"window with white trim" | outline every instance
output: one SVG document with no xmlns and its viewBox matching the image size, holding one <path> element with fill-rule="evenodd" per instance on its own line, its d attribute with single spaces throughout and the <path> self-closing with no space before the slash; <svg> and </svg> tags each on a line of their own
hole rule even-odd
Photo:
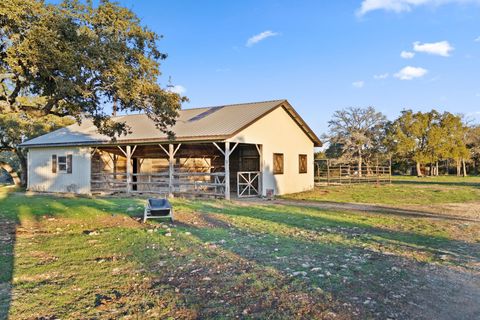
<svg viewBox="0 0 480 320">
<path fill-rule="evenodd" d="M 52 173 L 66 173 L 71 174 L 72 172 L 72 156 L 73 155 L 70 154 L 61 156 L 53 155 L 52 156 Z"/>
<path fill-rule="evenodd" d="M 65 156 L 58 156 L 58 172 L 61 173 L 66 173 L 67 171 L 67 157 Z"/>
</svg>

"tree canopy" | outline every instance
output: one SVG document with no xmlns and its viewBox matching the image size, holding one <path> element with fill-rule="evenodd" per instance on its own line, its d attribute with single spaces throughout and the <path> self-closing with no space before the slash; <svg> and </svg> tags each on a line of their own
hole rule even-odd
<svg viewBox="0 0 480 320">
<path fill-rule="evenodd" d="M 2 115 L 0 131 L 8 133 L 15 124 L 21 130 L 17 136 L 4 134 L 1 147 L 17 150 L 16 146 L 23 139 L 42 134 L 47 130 L 67 123 L 62 118 L 74 119 L 79 123 L 86 117 L 92 119 L 99 132 L 112 137 L 127 133 L 128 129 L 124 123 L 112 121 L 109 113 L 105 111 L 105 106 L 114 102 L 118 111 L 143 112 L 155 122 L 158 129 L 173 136 L 169 129 L 174 123 L 182 103 L 186 98 L 162 88 L 159 82 L 160 62 L 168 56 L 157 48 L 161 37 L 141 24 L 139 18 L 131 11 L 107 0 L 103 0 L 95 7 L 92 1 L 83 2 L 71 0 L 64 1 L 59 4 L 50 4 L 37 0 L 2 0 L 0 4 L 0 111 Z"/>
<path fill-rule="evenodd" d="M 428 112 L 417 112 L 415 113 L 411 110 L 404 110 L 399 117 L 388 126 L 387 131 L 386 140 L 389 148 L 393 154 L 407 160 L 415 162 L 416 166 L 417 175 L 422 175 L 421 165 L 427 163 L 431 164 L 430 169 L 432 175 L 433 164 L 437 164 L 439 160 L 448 159 L 452 159 L 457 162 L 457 169 L 460 162 L 468 158 L 468 151 L 465 142 L 466 127 L 461 118 L 448 112 L 441 114 L 435 110 Z"/>
<path fill-rule="evenodd" d="M 329 122 L 329 133 L 328 137 L 330 144 L 335 150 L 331 150 L 327 153 L 337 153 L 341 150 L 342 157 L 348 159 L 357 158 L 358 174 L 362 175 L 362 165 L 364 158 L 381 145 L 378 142 L 382 140 L 382 136 L 386 122 L 386 117 L 381 113 L 376 111 L 373 107 L 361 108 L 351 108 L 335 111 L 332 118 Z"/>
<path fill-rule="evenodd" d="M 156 122 L 159 129 L 168 132 L 168 127 L 173 124 L 183 98 L 175 93 L 162 89 L 158 83 L 160 61 L 167 57 L 157 48 L 160 37 L 145 27 L 141 26 L 139 18 L 131 11 L 106 0 L 102 0 L 96 8 L 90 0 L 84 4 L 77 1 L 65 1 L 58 5 L 50 4 L 35 0 L 3 0 L 0 5 L 0 112 L 23 112 L 43 116 L 52 114 L 59 116 L 71 116 L 80 122 L 83 116 L 91 117 L 101 133 L 113 136 L 126 132 L 125 124 L 112 122 L 104 109 L 105 104 L 116 101 L 118 111 L 143 111 Z"/>
</svg>

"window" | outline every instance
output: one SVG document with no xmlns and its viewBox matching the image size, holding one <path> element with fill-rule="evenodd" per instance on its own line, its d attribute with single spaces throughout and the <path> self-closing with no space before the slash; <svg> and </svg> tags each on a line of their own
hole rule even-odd
<svg viewBox="0 0 480 320">
<path fill-rule="evenodd" d="M 307 169 L 308 165 L 307 160 L 307 155 L 305 154 L 300 154 L 299 157 L 299 173 L 307 173 Z"/>
<path fill-rule="evenodd" d="M 274 153 L 273 156 L 273 174 L 283 174 L 284 172 L 284 154 L 280 153 Z"/>
<path fill-rule="evenodd" d="M 52 173 L 58 173 L 56 172 L 63 173 L 72 173 L 72 156 L 70 153 L 69 155 L 63 156 L 52 155 Z"/>
<path fill-rule="evenodd" d="M 66 173 L 67 171 L 67 157 L 65 156 L 58 156 L 58 172 L 61 172 Z"/>
</svg>

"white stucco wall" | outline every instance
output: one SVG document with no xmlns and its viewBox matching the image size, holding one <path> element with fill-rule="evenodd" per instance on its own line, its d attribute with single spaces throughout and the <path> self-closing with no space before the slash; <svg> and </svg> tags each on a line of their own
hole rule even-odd
<svg viewBox="0 0 480 320">
<path fill-rule="evenodd" d="M 312 189 L 314 185 L 313 159 L 314 155 L 314 144 L 312 141 L 283 108 L 277 108 L 250 126 L 245 129 L 229 140 L 231 142 L 254 143 L 262 145 L 263 155 L 263 195 L 266 195 L 266 189 L 275 189 L 275 194 L 279 195 L 304 191 Z M 284 173 L 273 175 L 273 153 L 284 153 Z M 308 163 L 307 173 L 299 173 L 299 154 L 306 154 Z"/>
<path fill-rule="evenodd" d="M 91 163 L 91 153 L 89 147 L 74 147 L 62 148 L 31 148 L 28 152 L 28 180 L 27 189 L 33 191 L 56 192 L 70 192 L 82 194 L 86 194 L 90 193 Z M 52 173 L 52 154 L 59 156 L 65 156 L 72 153 L 72 173 L 62 173 L 57 171 L 57 173 Z"/>
</svg>

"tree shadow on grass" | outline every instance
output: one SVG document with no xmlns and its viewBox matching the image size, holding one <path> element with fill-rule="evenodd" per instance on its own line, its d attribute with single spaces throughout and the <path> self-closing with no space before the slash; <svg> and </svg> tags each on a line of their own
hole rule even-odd
<svg viewBox="0 0 480 320">
<path fill-rule="evenodd" d="M 460 221 L 480 223 L 479 219 L 470 218 L 459 216 L 433 213 L 422 210 L 406 209 L 383 205 L 371 204 L 355 203 L 314 200 L 277 199 L 273 202 L 277 204 L 311 208 L 348 211 L 360 212 L 377 213 L 401 217 L 420 218 L 426 218 L 438 220 L 443 220 Z"/>
<path fill-rule="evenodd" d="M 411 305 L 412 300 L 429 304 L 433 309 L 423 316 L 444 314 L 441 318 L 454 318 L 460 315 L 466 319 L 474 319 L 475 310 L 461 311 L 453 305 L 451 300 L 440 292 L 446 286 L 452 291 L 455 284 L 440 277 L 430 284 L 425 277 L 429 266 L 394 254 L 388 254 L 341 242 L 332 242 L 302 238 L 302 235 L 287 235 L 266 229 L 262 231 L 262 226 L 253 231 L 241 223 L 229 220 L 230 226 L 226 225 L 222 215 L 205 213 L 202 218 L 209 223 L 210 227 L 200 227 L 193 225 L 184 225 L 194 230 L 193 234 L 203 241 L 216 243 L 235 254 L 268 268 L 273 268 L 286 275 L 303 282 L 307 291 L 318 287 L 328 294 L 332 294 L 335 300 L 341 303 L 345 302 L 361 307 L 362 313 L 379 318 L 404 318 L 421 316 L 424 311 Z M 270 213 L 262 211 L 255 214 L 270 222 L 279 222 L 264 217 Z M 469 291 L 474 291 L 474 285 L 459 279 L 462 287 L 470 286 Z M 233 214 L 251 218 L 251 214 L 241 210 Z M 478 290 L 475 296 L 466 302 L 475 306 L 475 297 L 480 297 Z M 446 306 L 435 306 L 436 302 L 446 298 Z M 230 215 L 233 208 L 228 208 L 228 213 L 222 213 L 226 216 Z M 444 266 L 434 266 L 438 269 L 449 270 Z M 461 295 L 462 290 L 457 290 L 453 295 Z M 289 227 L 297 228 L 298 224 L 289 224 Z"/>
<path fill-rule="evenodd" d="M 427 177 L 423 178 L 412 178 L 412 180 L 392 180 L 392 184 L 400 185 L 403 184 L 407 184 L 427 186 L 432 185 L 450 186 L 471 187 L 480 188 L 480 182 L 460 181 L 447 181 L 431 180 Z"/>
<path fill-rule="evenodd" d="M 0 319 L 7 319 L 12 296 L 12 282 L 14 259 L 14 250 L 16 239 L 15 231 L 17 223 L 17 221 L 3 218 L 0 210 Z"/>
<path fill-rule="evenodd" d="M 85 227 L 88 227 L 88 219 L 94 215 L 97 217 L 104 215 L 107 219 L 112 217 L 111 211 L 119 215 L 127 211 L 126 209 L 136 204 L 130 199 L 96 199 L 69 197 L 59 197 L 48 195 L 41 195 L 29 196 L 15 192 L 13 189 L 8 191 L 0 192 L 0 319 L 8 319 L 9 314 L 12 302 L 13 279 L 15 260 L 15 250 L 17 239 L 17 235 L 26 232 L 24 223 L 34 229 L 35 225 L 48 219 L 81 218 L 86 220 Z M 38 235 L 39 230 L 28 230 Z M 52 232 L 53 230 L 44 230 L 42 228 L 41 232 Z M 131 215 L 123 214 L 123 216 L 130 218 Z M 62 223 L 61 219 L 55 227 Z M 133 210 L 131 214 L 137 214 Z"/>
<path fill-rule="evenodd" d="M 364 216 L 360 213 L 326 210 L 310 208 L 306 211 L 290 206 L 241 206 L 230 204 L 224 204 L 224 208 L 219 207 L 213 203 L 204 202 L 200 203 L 191 202 L 187 205 L 200 211 L 221 214 L 227 216 L 246 217 L 260 222 L 265 221 L 305 230 L 314 231 L 323 231 L 327 228 L 334 229 L 334 232 L 340 232 L 346 237 L 352 238 L 352 234 L 363 234 L 365 240 L 377 242 L 381 245 L 392 244 L 408 250 L 428 252 L 438 259 L 441 256 L 448 255 L 453 262 L 461 264 L 472 261 L 478 261 L 480 257 L 480 252 L 478 244 L 455 240 L 439 235 L 425 235 L 420 233 L 392 230 L 382 227 L 374 226 L 375 218 Z M 394 228 L 396 220 L 387 220 Z"/>
</svg>

